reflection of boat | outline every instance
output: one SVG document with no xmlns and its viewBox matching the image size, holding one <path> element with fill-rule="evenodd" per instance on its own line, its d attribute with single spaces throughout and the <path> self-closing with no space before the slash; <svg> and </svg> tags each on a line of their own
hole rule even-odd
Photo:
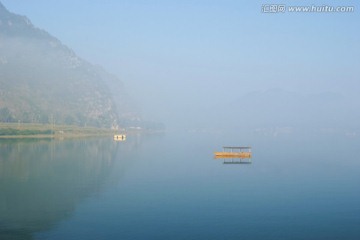
<svg viewBox="0 0 360 240">
<path fill-rule="evenodd" d="M 215 152 L 215 159 L 224 159 L 224 161 L 227 159 L 231 159 L 233 163 L 234 158 L 235 159 L 249 159 L 252 157 L 251 148 L 252 147 L 223 147 L 223 151 L 221 152 Z"/>
<path fill-rule="evenodd" d="M 223 164 L 251 164 L 251 161 L 243 161 L 239 160 L 241 161 L 224 161 Z"/>
</svg>

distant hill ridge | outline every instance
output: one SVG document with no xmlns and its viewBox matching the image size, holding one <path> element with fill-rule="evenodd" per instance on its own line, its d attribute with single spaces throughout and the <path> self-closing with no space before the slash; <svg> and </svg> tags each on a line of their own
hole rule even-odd
<svg viewBox="0 0 360 240">
<path fill-rule="evenodd" d="M 102 127 L 116 127 L 123 122 L 129 122 L 133 118 L 137 118 L 133 112 L 125 90 L 121 81 L 116 77 L 80 58 L 69 48 L 45 31 L 35 27 L 27 17 L 11 13 L 0 2 L 0 122 L 49 123 Z"/>
</svg>

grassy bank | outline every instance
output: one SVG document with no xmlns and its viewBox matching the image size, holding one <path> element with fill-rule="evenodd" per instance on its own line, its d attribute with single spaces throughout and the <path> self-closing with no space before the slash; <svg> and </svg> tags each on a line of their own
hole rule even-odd
<svg viewBox="0 0 360 240">
<path fill-rule="evenodd" d="M 0 138 L 60 138 L 79 137 L 98 136 L 102 136 L 112 135 L 116 132 L 110 129 L 106 129 L 90 127 L 83 127 L 64 125 L 37 124 L 12 123 L 0 123 Z"/>
</svg>

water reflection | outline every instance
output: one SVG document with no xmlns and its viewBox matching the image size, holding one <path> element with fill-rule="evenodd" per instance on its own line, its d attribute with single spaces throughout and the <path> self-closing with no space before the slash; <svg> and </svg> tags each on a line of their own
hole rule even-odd
<svg viewBox="0 0 360 240">
<path fill-rule="evenodd" d="M 65 141 L 47 140 L 0 140 L 0 239 L 33 239 L 33 233 L 49 229 L 56 223 L 69 217 L 79 202 L 88 196 L 95 194 L 101 189 L 112 168 L 119 144 L 109 139 L 88 139 L 84 140 L 69 140 Z"/>
<path fill-rule="evenodd" d="M 223 164 L 251 164 L 252 162 L 251 158 L 235 157 L 219 156 L 215 156 L 214 159 L 218 160 L 222 160 L 223 162 Z"/>
<path fill-rule="evenodd" d="M 247 159 L 246 160 L 239 158 L 235 159 L 234 158 L 230 159 L 223 159 L 223 164 L 251 164 L 252 162 L 251 160 Z"/>
<path fill-rule="evenodd" d="M 0 142 L 0 239 L 50 239 L 54 240 L 73 239 L 96 240 L 101 239 L 254 239 L 359 239 L 360 212 L 359 208 L 360 194 L 358 189 L 360 165 L 357 139 L 311 137 L 297 138 L 270 137 L 248 140 L 256 151 L 252 165 L 219 167 L 221 160 L 213 161 L 211 151 L 224 141 L 222 136 L 217 138 L 202 135 L 172 134 L 164 137 L 132 135 L 124 142 L 116 142 L 112 139 L 56 142 L 46 141 Z M 240 135 L 245 139 L 235 137 L 227 142 L 242 142 L 252 137 Z"/>
</svg>

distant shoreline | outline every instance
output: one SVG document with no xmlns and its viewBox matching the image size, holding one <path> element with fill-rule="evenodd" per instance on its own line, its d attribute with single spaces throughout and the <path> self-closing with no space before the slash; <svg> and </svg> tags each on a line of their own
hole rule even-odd
<svg viewBox="0 0 360 240">
<path fill-rule="evenodd" d="M 83 127 L 71 125 L 60 125 L 42 124 L 20 123 L 0 123 L 0 139 L 32 139 L 30 138 L 39 139 L 53 139 L 74 138 L 101 137 L 112 136 L 116 134 L 134 134 L 143 133 L 150 134 L 163 133 L 164 131 L 157 130 L 135 129 L 134 128 L 117 130 L 115 129 L 111 129 L 91 127 Z"/>
<path fill-rule="evenodd" d="M 92 127 L 83 127 L 68 125 L 59 125 L 43 124 L 5 123 L 0 123 L 0 139 L 5 139 L 12 138 L 10 139 L 19 138 L 76 138 L 96 136 L 110 136 L 120 132 L 114 129 L 108 129 Z"/>
<path fill-rule="evenodd" d="M 0 140 L 3 139 L 54 139 L 73 138 L 80 138 L 93 137 L 112 136 L 112 134 L 66 134 L 58 135 L 60 134 L 54 135 L 48 135 L 34 134 L 32 135 L 0 135 Z"/>
</svg>

